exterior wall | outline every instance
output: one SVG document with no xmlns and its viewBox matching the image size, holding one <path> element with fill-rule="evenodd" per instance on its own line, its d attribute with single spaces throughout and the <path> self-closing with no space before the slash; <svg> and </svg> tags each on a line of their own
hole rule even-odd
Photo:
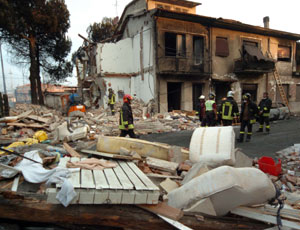
<svg viewBox="0 0 300 230">
<path fill-rule="evenodd" d="M 97 51 L 97 56 L 96 60 L 97 64 L 97 72 L 107 83 L 111 83 L 111 87 L 115 92 L 117 96 L 117 100 L 122 100 L 118 96 L 118 91 L 121 90 L 143 100 L 146 103 L 155 97 L 155 84 L 153 45 L 153 33 L 151 24 L 146 25 L 139 30 L 138 28 L 135 34 L 131 31 L 130 36 L 115 43 L 110 43 L 98 44 Z M 144 24 L 145 18 L 141 17 L 137 22 L 132 21 L 128 26 L 129 28 L 131 23 L 140 24 Z M 107 96 L 102 99 L 107 101 Z M 106 91 L 104 95 L 108 95 L 108 91 Z"/>
<path fill-rule="evenodd" d="M 179 8 L 182 12 L 192 14 L 196 14 L 196 7 L 191 8 L 179 6 L 165 3 L 158 2 L 150 0 L 149 2 L 148 0 L 148 10 L 154 9 L 157 8 L 157 4 L 165 6 L 170 7 L 170 10 L 175 11 L 177 11 L 176 8 Z"/>
<path fill-rule="evenodd" d="M 291 108 L 293 112 L 300 112 L 300 102 L 296 102 L 296 84 L 300 84 L 300 78 L 296 78 L 292 77 L 292 73 L 296 66 L 295 58 L 296 46 L 296 42 L 291 40 L 283 39 L 236 31 L 218 28 L 213 28 L 212 33 L 212 65 L 213 73 L 212 78 L 218 80 L 234 80 L 238 82 L 231 84 L 232 90 L 235 90 L 235 98 L 239 103 L 241 100 L 241 91 L 242 84 L 258 84 L 257 95 L 257 101 L 259 102 L 262 98 L 263 92 L 268 91 L 273 102 L 276 102 L 276 83 L 272 73 L 266 74 L 246 75 L 248 74 L 238 75 L 234 74 L 234 64 L 235 60 L 241 57 L 240 52 L 242 45 L 243 39 L 256 41 L 260 44 L 262 52 L 266 56 L 268 48 L 273 58 L 277 60 L 278 44 L 292 47 L 291 60 L 290 62 L 278 61 L 276 65 L 280 77 L 283 84 L 289 84 L 289 99 Z M 228 41 L 229 51 L 229 57 L 221 57 L 215 56 L 216 48 L 216 37 L 226 37 Z"/>
<path fill-rule="evenodd" d="M 169 72 L 180 73 L 199 73 L 208 72 L 208 56 L 209 54 L 207 49 L 204 49 L 204 70 L 200 70 L 198 65 L 194 65 L 193 46 L 193 36 L 199 36 L 204 38 L 204 46 L 208 48 L 208 30 L 203 26 L 199 24 L 164 18 L 157 18 L 157 28 L 158 46 L 157 50 L 158 68 L 159 73 Z M 179 34 L 186 34 L 186 57 L 171 57 L 165 56 L 165 32 L 169 32 Z"/>
</svg>

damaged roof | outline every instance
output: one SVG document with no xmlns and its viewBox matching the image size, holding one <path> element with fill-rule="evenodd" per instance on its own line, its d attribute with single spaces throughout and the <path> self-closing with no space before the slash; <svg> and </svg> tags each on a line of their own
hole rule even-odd
<svg viewBox="0 0 300 230">
<path fill-rule="evenodd" d="M 202 25 L 227 29 L 244 32 L 258 34 L 262 35 L 288 39 L 293 40 L 300 40 L 300 34 L 291 33 L 262 27 L 243 23 L 233 20 L 220 18 L 216 18 L 198 15 L 182 13 L 172 11 L 168 11 L 163 9 L 154 9 L 152 11 L 155 16 L 162 17 L 170 18 L 180 20 L 188 21 L 197 23 L 201 23 Z"/>
<path fill-rule="evenodd" d="M 193 2 L 194 1 L 180 0 L 153 0 L 153 1 L 165 3 L 175 5 L 181 6 L 189 8 L 197 7 L 195 6 L 201 5 L 201 3 Z"/>
</svg>

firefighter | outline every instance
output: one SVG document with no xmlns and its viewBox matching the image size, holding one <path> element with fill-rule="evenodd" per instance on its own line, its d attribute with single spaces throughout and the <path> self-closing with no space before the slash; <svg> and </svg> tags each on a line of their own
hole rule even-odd
<svg viewBox="0 0 300 230">
<path fill-rule="evenodd" d="M 130 105 L 132 100 L 133 99 L 131 95 L 127 94 L 125 94 L 123 98 L 123 105 L 120 111 L 120 117 L 119 128 L 121 132 L 120 137 L 124 137 L 128 134 L 131 138 L 137 138 L 137 137 L 134 132 L 134 128 L 133 119 L 132 109 Z"/>
<path fill-rule="evenodd" d="M 209 101 L 208 99 L 205 103 L 206 125 L 209 126 L 215 126 L 218 119 L 217 114 L 217 108 L 216 103 L 214 99 L 215 98 L 215 94 L 214 93 L 210 93 L 209 96 Z"/>
<path fill-rule="evenodd" d="M 270 124 L 269 120 L 270 112 L 272 104 L 272 100 L 270 98 L 269 100 L 268 94 L 266 91 L 263 95 L 263 98 L 260 102 L 258 107 L 259 113 L 259 124 L 260 122 L 259 129 L 258 128 L 257 132 L 263 132 L 264 123 L 266 124 L 265 129 L 266 129 L 266 133 L 269 134 L 270 130 Z"/>
<path fill-rule="evenodd" d="M 114 115 L 115 115 L 115 111 L 114 107 L 116 95 L 115 95 L 113 90 L 111 89 L 113 88 L 109 88 L 109 92 L 108 99 L 109 99 L 108 104 L 111 110 L 111 114 Z"/>
<path fill-rule="evenodd" d="M 243 142 L 244 139 L 245 129 L 247 126 L 247 131 L 246 142 L 248 142 L 251 140 L 252 132 L 252 125 L 255 124 L 256 120 L 256 116 L 258 115 L 258 110 L 257 105 L 253 102 L 251 100 L 251 94 L 249 93 L 245 93 L 247 94 L 243 95 L 243 100 L 241 108 L 240 121 L 241 119 L 240 133 L 239 137 L 237 141 L 239 142 Z"/>
<path fill-rule="evenodd" d="M 199 103 L 197 107 L 197 113 L 199 117 L 200 122 L 202 127 L 206 126 L 205 108 L 205 96 L 203 95 L 202 94 L 199 98 Z"/>
<path fill-rule="evenodd" d="M 219 108 L 219 114 L 220 114 L 223 125 L 224 126 L 231 126 L 233 122 L 233 119 L 237 120 L 239 115 L 239 112 L 238 107 L 236 102 L 233 98 L 233 93 L 234 92 L 230 91 L 227 93 L 227 97 L 226 100 L 222 101 L 222 102 Z"/>
</svg>

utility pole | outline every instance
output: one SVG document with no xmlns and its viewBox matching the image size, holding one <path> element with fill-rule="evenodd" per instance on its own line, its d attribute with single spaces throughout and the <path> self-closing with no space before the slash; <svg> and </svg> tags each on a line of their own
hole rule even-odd
<svg viewBox="0 0 300 230">
<path fill-rule="evenodd" d="M 118 0 L 116 0 L 115 6 L 116 10 L 116 16 L 118 16 Z"/>
<path fill-rule="evenodd" d="M 0 41 L 0 49 L 1 63 L 2 68 L 3 82 L 4 94 L 7 94 L 6 85 L 5 78 L 4 67 L 3 62 L 3 58 L 1 46 L 1 39 Z"/>
</svg>

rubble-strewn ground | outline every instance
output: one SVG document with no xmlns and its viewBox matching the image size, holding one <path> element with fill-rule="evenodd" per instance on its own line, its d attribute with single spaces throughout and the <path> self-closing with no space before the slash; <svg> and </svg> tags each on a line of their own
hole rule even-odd
<svg viewBox="0 0 300 230">
<path fill-rule="evenodd" d="M 268 135 L 254 132 L 258 129 L 258 124 L 254 125 L 253 130 L 253 137 L 251 141 L 252 142 L 236 143 L 236 147 L 240 148 L 250 157 L 259 157 L 264 155 L 267 156 L 275 157 L 275 153 L 280 150 L 288 147 L 300 142 L 300 117 L 293 117 L 288 120 L 282 120 L 274 122 L 271 122 L 271 133 Z M 150 141 L 157 141 L 174 145 L 185 147 L 189 147 L 190 140 L 192 135 L 192 131 L 183 131 L 179 132 L 155 134 L 141 136 L 142 139 Z M 239 135 L 239 127 L 235 127 L 236 137 Z"/>
</svg>

